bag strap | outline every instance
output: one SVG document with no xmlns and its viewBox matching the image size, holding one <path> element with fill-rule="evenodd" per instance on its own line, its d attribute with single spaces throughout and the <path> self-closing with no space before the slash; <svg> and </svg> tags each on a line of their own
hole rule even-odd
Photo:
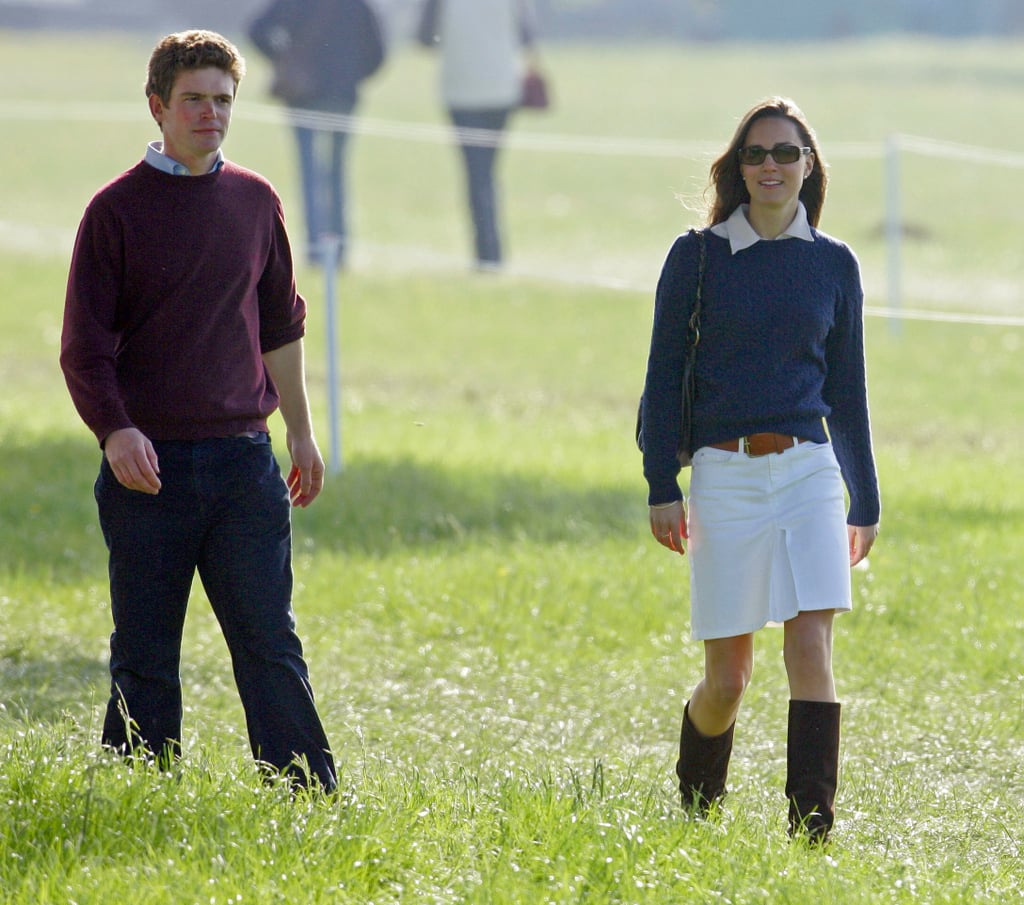
<svg viewBox="0 0 1024 905">
<path fill-rule="evenodd" d="M 702 307 L 703 284 L 706 267 L 706 238 L 703 230 L 690 229 L 698 241 L 699 251 L 698 276 L 694 304 L 688 324 L 689 328 L 690 346 L 695 349 L 700 340 L 700 318 Z"/>
</svg>

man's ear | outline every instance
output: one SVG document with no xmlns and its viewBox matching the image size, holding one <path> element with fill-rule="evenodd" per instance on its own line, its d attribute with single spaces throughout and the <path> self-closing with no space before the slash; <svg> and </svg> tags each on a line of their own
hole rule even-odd
<svg viewBox="0 0 1024 905">
<path fill-rule="evenodd" d="M 162 128 L 162 120 L 164 112 L 164 105 L 162 99 L 155 93 L 148 97 L 149 107 L 151 114 L 158 125 Z"/>
</svg>

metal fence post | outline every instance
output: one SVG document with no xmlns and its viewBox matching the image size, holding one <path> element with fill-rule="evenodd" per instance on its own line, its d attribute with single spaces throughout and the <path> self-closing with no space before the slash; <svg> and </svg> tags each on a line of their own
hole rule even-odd
<svg viewBox="0 0 1024 905">
<path fill-rule="evenodd" d="M 338 322 L 337 275 L 341 244 L 340 236 L 325 233 L 320 240 L 322 265 L 324 269 L 326 314 L 328 406 L 330 429 L 330 445 L 329 470 L 336 474 L 341 472 L 343 465 L 341 430 L 340 380 L 339 376 L 340 368 L 338 344 Z"/>
</svg>

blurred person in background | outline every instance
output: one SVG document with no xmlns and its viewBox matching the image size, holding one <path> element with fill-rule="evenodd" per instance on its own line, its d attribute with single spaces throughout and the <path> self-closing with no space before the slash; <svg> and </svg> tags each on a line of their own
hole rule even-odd
<svg viewBox="0 0 1024 905">
<path fill-rule="evenodd" d="M 274 0 L 249 26 L 249 36 L 255 46 L 273 62 L 274 70 L 271 92 L 288 106 L 297 142 L 305 217 L 307 261 L 312 264 L 332 262 L 324 261 L 328 240 L 337 244 L 337 265 L 344 267 L 350 243 L 347 205 L 346 152 L 347 141 L 362 82 L 378 71 L 386 55 L 380 20 L 368 0 Z"/>
<path fill-rule="evenodd" d="M 696 380 L 688 512 L 678 482 L 682 368 L 699 268 L 698 234 L 679 236 L 667 256 L 658 285 L 643 401 L 644 473 L 649 486 L 649 527 L 659 543 L 680 555 L 689 547 L 692 636 L 704 643 L 705 671 L 684 709 L 677 773 L 683 806 L 703 815 L 725 792 L 736 717 L 753 669 L 754 632 L 770 623 L 784 625 L 784 657 L 790 689 L 786 789 L 790 833 L 824 843 L 833 825 L 840 736 L 840 714 L 832 668 L 833 614 L 852 609 L 850 568 L 865 559 L 878 533 L 880 499 L 870 433 L 863 332 L 863 293 L 857 259 L 848 246 L 817 229 L 828 179 L 814 133 L 800 110 L 789 99 L 771 98 L 746 112 L 727 150 L 712 164 Z"/>
<path fill-rule="evenodd" d="M 88 204 L 78 230 L 67 284 L 60 361 L 75 406 L 103 451 L 94 490 L 103 537 L 108 548 L 113 633 L 110 637 L 111 692 L 102 729 L 102 744 L 127 757 L 140 755 L 166 767 L 181 755 L 182 695 L 180 669 L 182 633 L 194 575 L 197 571 L 227 643 L 254 758 L 274 775 L 329 791 L 337 785 L 334 760 L 317 712 L 292 608 L 291 505 L 306 507 L 321 493 L 325 467 L 314 436 L 306 390 L 303 352 L 306 306 L 296 287 L 281 201 L 266 179 L 225 159 L 222 149 L 245 66 L 235 46 L 217 33 L 198 30 L 169 35 L 160 41 L 150 57 L 146 87 L 149 110 L 161 133 L 140 162 L 99 190 Z M 292 467 L 284 481 L 271 446 L 267 418 L 280 408 Z"/>
<path fill-rule="evenodd" d="M 499 193 L 495 173 L 497 156 L 509 117 L 521 104 L 524 77 L 529 68 L 536 68 L 535 21 L 529 0 L 426 0 L 418 31 L 419 42 L 426 46 L 439 45 L 441 54 L 440 85 L 442 100 L 455 127 L 465 172 L 466 193 L 472 222 L 476 266 L 483 271 L 500 268 L 504 254 L 501 238 Z"/>
</svg>

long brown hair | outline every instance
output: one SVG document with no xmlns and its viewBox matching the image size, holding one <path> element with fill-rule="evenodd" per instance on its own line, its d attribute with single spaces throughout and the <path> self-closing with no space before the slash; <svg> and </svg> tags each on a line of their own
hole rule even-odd
<svg viewBox="0 0 1024 905">
<path fill-rule="evenodd" d="M 790 98 L 772 97 L 759 102 L 744 115 L 727 149 L 711 166 L 709 184 L 706 194 L 714 194 L 708 210 L 707 225 L 723 222 L 742 204 L 749 203 L 750 196 L 742 177 L 737 151 L 744 146 L 749 131 L 755 122 L 770 117 L 789 119 L 797 128 L 803 144 L 811 148 L 816 164 L 804 181 L 799 197 L 805 207 L 810 225 L 817 227 L 826 195 L 827 181 L 826 165 L 820 153 L 814 131 L 797 105 Z"/>
</svg>

